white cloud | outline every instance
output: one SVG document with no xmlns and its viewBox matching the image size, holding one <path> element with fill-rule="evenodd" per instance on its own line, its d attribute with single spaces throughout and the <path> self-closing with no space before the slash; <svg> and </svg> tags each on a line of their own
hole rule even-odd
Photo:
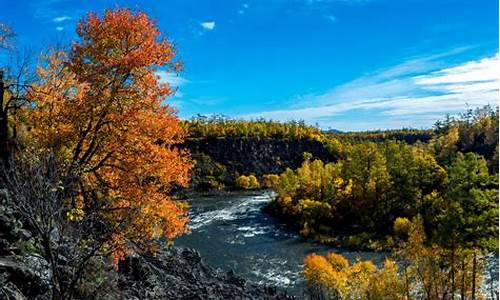
<svg viewBox="0 0 500 300">
<path fill-rule="evenodd" d="M 55 28 L 57 31 L 61 31 L 64 30 L 64 27 L 58 26 Z"/>
<path fill-rule="evenodd" d="M 63 15 L 65 16 L 62 16 L 56 17 L 52 19 L 53 21 L 54 22 L 59 23 L 67 20 L 71 20 L 72 18 L 69 16 Z"/>
<path fill-rule="evenodd" d="M 160 79 L 158 80 L 162 83 L 168 83 L 171 87 L 176 88 L 177 88 L 184 85 L 190 81 L 182 77 L 175 73 L 165 71 L 161 70 L 156 72 Z"/>
<path fill-rule="evenodd" d="M 324 93 L 303 95 L 291 100 L 295 103 L 295 108 L 283 110 L 261 112 L 242 116 L 248 118 L 264 117 L 277 120 L 302 119 L 310 123 L 318 123 L 324 127 L 331 126 L 335 128 L 347 130 L 359 130 L 360 123 L 353 121 L 336 123 L 335 119 L 345 119 L 345 113 L 354 111 L 371 115 L 368 120 L 359 120 L 367 126 L 363 129 L 380 129 L 406 126 L 419 127 L 428 127 L 440 117 L 447 113 L 457 113 L 462 112 L 468 107 L 477 107 L 489 104 L 494 105 L 498 103 L 499 90 L 499 79 L 497 73 L 499 66 L 499 55 L 463 63 L 459 65 L 446 67 L 440 59 L 457 52 L 451 52 L 423 58 L 412 59 L 388 69 L 373 73 L 336 87 Z"/>
<path fill-rule="evenodd" d="M 213 21 L 209 21 L 211 22 L 205 22 L 201 23 L 201 25 L 204 29 L 209 30 L 213 30 L 215 27 L 216 23 Z"/>
<path fill-rule="evenodd" d="M 423 85 L 435 85 L 446 84 L 461 83 L 487 81 L 498 81 L 498 55 L 493 58 L 485 58 L 477 61 L 473 61 L 454 67 L 448 68 L 426 75 L 416 77 L 417 83 Z"/>
</svg>

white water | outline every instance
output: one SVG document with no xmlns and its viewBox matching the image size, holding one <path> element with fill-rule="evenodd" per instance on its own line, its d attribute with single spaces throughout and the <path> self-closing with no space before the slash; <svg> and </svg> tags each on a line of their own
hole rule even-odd
<svg viewBox="0 0 500 300">
<path fill-rule="evenodd" d="M 313 253 L 325 253 L 329 251 L 340 252 L 351 260 L 358 258 L 371 259 L 380 264 L 386 255 L 382 253 L 344 251 L 305 241 L 287 227 L 270 216 L 262 212 L 262 208 L 269 202 L 273 194 L 260 192 L 255 194 L 239 195 L 231 195 L 216 197 L 195 199 L 191 200 L 191 221 L 189 225 L 192 233 L 177 240 L 175 245 L 193 247 L 199 251 L 206 262 L 217 267 L 227 270 L 231 269 L 245 277 L 259 284 L 279 286 L 296 295 L 302 295 L 302 276 L 303 260 L 306 255 Z"/>
<path fill-rule="evenodd" d="M 298 296 L 302 295 L 303 283 L 301 274 L 303 266 L 303 260 L 306 255 L 313 253 L 325 253 L 329 251 L 340 253 L 350 260 L 363 259 L 370 259 L 378 265 L 382 264 L 386 254 L 363 251 L 354 252 L 325 246 L 305 241 L 284 225 L 261 211 L 274 194 L 260 192 L 252 194 L 229 195 L 191 200 L 191 219 L 190 226 L 192 233 L 178 239 L 175 245 L 192 247 L 200 251 L 205 261 L 211 265 L 227 270 L 231 269 L 242 276 L 260 284 L 279 286 Z M 498 257 L 491 256 L 488 270 L 492 271 L 493 278 L 490 278 L 490 272 L 485 273 L 485 295 L 489 294 L 489 286 L 493 284 L 498 290 Z"/>
</svg>

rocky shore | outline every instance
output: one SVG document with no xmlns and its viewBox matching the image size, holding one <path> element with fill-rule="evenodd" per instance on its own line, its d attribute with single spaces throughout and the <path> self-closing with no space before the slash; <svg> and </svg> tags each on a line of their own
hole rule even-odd
<svg viewBox="0 0 500 300">
<path fill-rule="evenodd" d="M 110 263 L 103 261 L 106 265 L 101 278 L 95 278 L 96 284 L 106 289 L 98 298 L 113 299 L 223 299 L 231 300 L 244 299 L 267 299 L 286 300 L 294 298 L 273 287 L 257 285 L 248 281 L 231 271 L 227 272 L 212 267 L 204 263 L 198 251 L 194 249 L 173 247 L 162 251 L 156 256 L 135 254 L 121 262 L 117 272 L 112 269 Z M 50 274 L 47 262 L 28 247 L 32 239 L 30 231 L 24 228 L 12 212 L 3 205 L 0 209 L 0 299 L 50 299 Z"/>
<path fill-rule="evenodd" d="M 110 291 L 111 299 L 189 299 L 196 300 L 225 299 L 230 300 L 261 299 L 290 300 L 295 298 L 270 286 L 260 286 L 252 283 L 238 276 L 231 271 L 227 272 L 206 265 L 197 251 L 189 248 L 175 248 L 165 251 L 156 257 L 135 255 L 122 262 L 116 277 L 118 290 Z M 0 299 L 48 299 L 48 279 L 34 269 L 26 260 L 13 255 L 0 257 Z"/>
<path fill-rule="evenodd" d="M 123 276 L 123 287 L 128 299 L 198 299 L 202 300 L 215 299 L 241 300 L 246 299 L 274 299 L 279 300 L 296 299 L 273 287 L 256 285 L 238 276 L 231 271 L 227 272 L 211 267 L 204 263 L 198 251 L 190 248 L 173 248 L 162 252 L 158 257 L 144 256 L 134 256 L 127 259 L 120 265 L 120 271 Z"/>
</svg>

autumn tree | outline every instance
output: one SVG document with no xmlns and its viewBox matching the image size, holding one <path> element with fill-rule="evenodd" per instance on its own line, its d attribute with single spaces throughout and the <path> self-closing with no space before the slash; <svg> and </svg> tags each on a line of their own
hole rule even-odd
<svg viewBox="0 0 500 300">
<path fill-rule="evenodd" d="M 90 13 L 79 22 L 77 29 L 78 39 L 69 51 L 52 51 L 46 58 L 46 62 L 38 68 L 39 83 L 32 87 L 28 97 L 34 104 L 26 112 L 28 119 L 26 138 L 31 147 L 50 150 L 56 155 L 61 171 L 68 176 L 79 176 L 78 199 L 68 204 L 72 207 L 81 207 L 84 213 L 89 210 L 98 210 L 102 222 L 111 226 L 119 224 L 121 229 L 113 237 L 109 244 L 122 246 L 114 253 L 117 260 L 125 254 L 130 245 L 149 248 L 151 241 L 162 236 L 172 239 L 186 231 L 186 206 L 169 198 L 169 191 L 173 185 L 186 185 L 191 164 L 188 154 L 176 147 L 186 137 L 174 110 L 163 102 L 173 91 L 168 84 L 160 82 L 156 72 L 159 68 L 170 71 L 177 71 L 179 66 L 174 60 L 174 48 L 160 33 L 155 23 L 144 13 L 135 13 L 127 9 L 106 10 L 103 15 Z"/>
<path fill-rule="evenodd" d="M 250 189 L 250 180 L 248 176 L 242 175 L 238 177 L 235 182 L 236 187 L 237 187 L 241 189 Z"/>
<path fill-rule="evenodd" d="M 279 184 L 279 176 L 275 174 L 266 174 L 262 176 L 262 186 L 265 188 L 273 188 Z"/>
<path fill-rule="evenodd" d="M 390 299 L 392 300 L 407 299 L 404 293 L 405 289 L 403 280 L 398 274 L 399 269 L 397 264 L 393 261 L 389 259 L 385 260 L 383 268 L 378 269 L 371 261 L 358 261 L 350 265 L 346 258 L 341 255 L 332 252 L 324 256 L 314 254 L 307 256 L 304 260 L 304 276 L 307 286 L 307 294 L 311 300 L 322 299 L 359 299 L 382 300 Z"/>
<path fill-rule="evenodd" d="M 430 144 L 436 154 L 437 159 L 442 163 L 448 165 L 452 162 L 455 157 L 457 150 L 463 153 L 472 152 L 482 155 L 487 160 L 490 172 L 498 173 L 498 141 L 499 115 L 498 106 L 494 107 L 488 105 L 474 110 L 471 109 L 455 118 L 447 116 L 445 120 L 436 122 L 435 126 L 436 136 L 431 139 Z"/>
<path fill-rule="evenodd" d="M 263 138 L 281 138 L 297 140 L 306 139 L 322 141 L 324 136 L 320 129 L 307 125 L 302 121 L 293 121 L 281 123 L 263 119 L 247 120 L 232 119 L 222 115 L 214 115 L 210 117 L 199 115 L 189 120 L 183 122 L 183 126 L 188 130 L 190 138 L 225 137 L 247 137 L 260 139 Z"/>
<path fill-rule="evenodd" d="M 452 263 L 451 275 L 452 280 L 452 291 L 455 292 L 457 271 L 455 267 L 456 263 L 461 260 L 461 270 L 465 269 L 465 264 L 466 257 L 458 258 L 459 254 L 464 249 L 472 252 L 472 281 L 471 292 L 473 299 L 477 294 L 478 287 L 476 283 L 479 279 L 481 266 L 478 257 L 482 254 L 498 249 L 498 176 L 489 174 L 487 164 L 483 157 L 471 152 L 464 155 L 459 152 L 449 168 L 449 182 L 447 190 L 441 203 L 441 212 L 437 217 L 439 221 L 437 240 L 448 250 Z M 462 284 L 461 289 L 462 295 L 465 288 Z"/>
<path fill-rule="evenodd" d="M 249 184 L 250 188 L 252 189 L 256 189 L 260 188 L 260 184 L 258 180 L 255 176 L 256 175 L 250 175 L 248 176 Z"/>
</svg>

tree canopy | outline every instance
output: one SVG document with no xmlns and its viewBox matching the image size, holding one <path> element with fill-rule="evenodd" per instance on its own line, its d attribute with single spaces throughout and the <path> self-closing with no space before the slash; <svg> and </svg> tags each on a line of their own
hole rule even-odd
<svg viewBox="0 0 500 300">
<path fill-rule="evenodd" d="M 106 10 L 102 16 L 90 12 L 77 26 L 78 38 L 69 51 L 52 50 L 46 57 L 46 62 L 37 69 L 40 81 L 33 85 L 28 95 L 33 105 L 25 109 L 26 121 L 25 141 L 32 148 L 42 152 L 51 151 L 55 153 L 64 173 L 80 177 L 79 202 L 70 204 L 88 210 L 99 210 L 103 222 L 119 229 L 113 237 L 113 243 L 123 246 L 116 254 L 123 253 L 127 240 L 137 245 L 143 245 L 158 237 L 164 236 L 171 239 L 185 232 L 187 223 L 186 208 L 182 203 L 170 199 L 169 192 L 173 185 L 186 185 L 191 164 L 188 152 L 177 149 L 176 145 L 182 142 L 186 134 L 174 110 L 162 102 L 173 92 L 168 84 L 160 82 L 156 72 L 159 68 L 176 71 L 179 64 L 174 61 L 174 48 L 160 33 L 154 22 L 150 20 L 146 14 L 125 9 Z"/>
</svg>

